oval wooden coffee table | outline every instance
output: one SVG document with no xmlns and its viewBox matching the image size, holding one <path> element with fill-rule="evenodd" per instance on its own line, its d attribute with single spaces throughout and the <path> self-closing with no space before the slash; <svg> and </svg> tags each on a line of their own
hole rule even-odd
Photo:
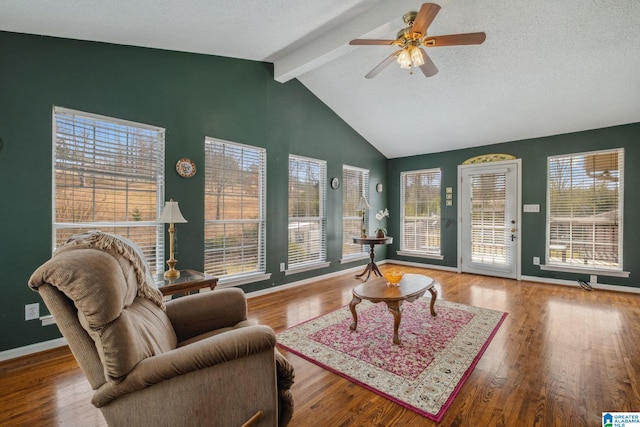
<svg viewBox="0 0 640 427">
<path fill-rule="evenodd" d="M 432 296 L 430 306 L 431 316 L 437 316 L 434 305 L 437 297 L 437 291 L 434 286 L 434 280 L 428 276 L 417 274 L 405 274 L 397 286 L 391 285 L 383 278 L 377 278 L 365 283 L 359 285 L 352 290 L 353 297 L 349 305 L 353 317 L 353 321 L 349 328 L 356 331 L 357 325 L 357 318 L 356 305 L 360 303 L 363 299 L 368 300 L 374 303 L 385 302 L 394 319 L 394 326 L 393 343 L 399 345 L 401 342 L 399 338 L 398 331 L 401 320 L 402 305 L 403 301 L 412 302 L 423 296 L 428 289 Z"/>
</svg>

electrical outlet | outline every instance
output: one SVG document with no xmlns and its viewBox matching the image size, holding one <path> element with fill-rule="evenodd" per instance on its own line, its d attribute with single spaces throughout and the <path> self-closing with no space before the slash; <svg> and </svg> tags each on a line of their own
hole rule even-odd
<svg viewBox="0 0 640 427">
<path fill-rule="evenodd" d="M 25 305 L 25 321 L 31 320 L 40 318 L 39 317 L 39 303 L 32 303 L 34 304 L 29 304 Z"/>
<path fill-rule="evenodd" d="M 533 265 L 540 265 L 540 258 L 538 257 L 533 257 Z"/>
<path fill-rule="evenodd" d="M 280 264 L 280 272 L 284 272 L 285 270 L 285 263 L 283 262 L 281 263 Z"/>
</svg>

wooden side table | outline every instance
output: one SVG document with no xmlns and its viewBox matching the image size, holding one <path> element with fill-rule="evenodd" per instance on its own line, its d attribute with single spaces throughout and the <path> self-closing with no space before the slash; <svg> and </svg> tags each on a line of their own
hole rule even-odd
<svg viewBox="0 0 640 427">
<path fill-rule="evenodd" d="M 159 290 L 166 296 L 184 292 L 184 293 L 197 290 L 208 287 L 212 290 L 216 287 L 218 278 L 198 271 L 188 269 L 186 270 L 180 270 L 180 277 L 172 279 L 167 279 L 161 274 L 156 278 Z"/>
<path fill-rule="evenodd" d="M 365 283 L 369 278 L 372 271 L 376 277 L 382 277 L 382 274 L 379 269 L 375 261 L 375 250 L 374 252 L 375 245 L 386 244 L 390 244 L 394 241 L 392 237 L 385 237 L 381 238 L 353 238 L 353 242 L 356 244 L 366 245 L 370 245 L 370 261 L 367 265 L 364 271 L 360 274 L 354 277 L 359 278 L 366 274 Z"/>
</svg>

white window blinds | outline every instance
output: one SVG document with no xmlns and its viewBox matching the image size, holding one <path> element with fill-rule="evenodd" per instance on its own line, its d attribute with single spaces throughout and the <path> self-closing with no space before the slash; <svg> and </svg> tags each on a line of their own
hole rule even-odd
<svg viewBox="0 0 640 427">
<path fill-rule="evenodd" d="M 164 270 L 163 261 L 163 226 L 157 222 L 164 200 L 164 130 L 156 127 L 55 107 L 53 113 L 53 245 L 54 249 L 74 234 L 96 229 L 120 235 L 134 241 L 142 250 L 153 271 L 158 273 Z"/>
<path fill-rule="evenodd" d="M 217 277 L 236 278 L 265 272 L 266 183 L 266 150 L 236 143 L 206 137 L 205 144 L 205 271 Z"/>
<path fill-rule="evenodd" d="M 326 256 L 326 162 L 318 160 L 290 155 L 289 162 L 288 251 L 288 268 L 293 269 L 302 267 L 311 264 L 325 262 Z"/>
<path fill-rule="evenodd" d="M 549 265 L 595 269 L 614 270 L 622 270 L 622 247 L 624 164 L 624 149 L 617 149 L 548 157 L 548 176 L 547 247 L 546 260 Z"/>
<path fill-rule="evenodd" d="M 512 204 L 507 202 L 507 179 L 506 172 L 498 172 L 472 175 L 470 184 L 471 224 L 471 262 L 496 266 L 512 266 L 511 251 L 507 249 L 508 241 L 511 236 L 509 220 L 514 216 L 514 212 L 508 212 L 508 208 Z"/>
<path fill-rule="evenodd" d="M 427 255 L 441 255 L 441 247 L 440 225 L 441 219 L 441 173 L 440 169 L 425 170 L 405 172 L 401 173 L 401 223 L 402 227 L 400 247 L 402 251 L 409 251 Z"/>
<path fill-rule="evenodd" d="M 343 170 L 342 202 L 343 228 L 342 235 L 343 233 L 342 256 L 344 258 L 366 256 L 368 252 L 363 245 L 353 244 L 353 237 L 360 237 L 361 232 L 362 212 L 357 209 L 361 197 L 368 198 L 368 191 L 369 171 L 364 169 L 344 165 Z M 368 230 L 368 214 L 365 217 L 365 226 Z"/>
</svg>

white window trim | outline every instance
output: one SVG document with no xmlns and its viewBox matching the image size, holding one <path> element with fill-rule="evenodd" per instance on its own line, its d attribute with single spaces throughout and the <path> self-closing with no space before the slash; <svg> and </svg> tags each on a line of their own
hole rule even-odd
<svg viewBox="0 0 640 427">
<path fill-rule="evenodd" d="M 370 171 L 367 169 L 343 164 L 342 170 L 343 188 L 343 192 L 346 184 L 344 181 L 344 172 L 346 169 L 363 173 L 362 192 L 361 196 L 362 196 L 368 199 L 369 185 L 369 175 Z M 341 249 L 342 257 L 339 262 L 342 264 L 352 262 L 354 262 L 369 258 L 369 249 L 367 245 L 361 245 L 361 252 L 344 255 L 344 240 L 341 245 Z M 367 214 L 365 218 L 365 226 L 367 230 L 369 227 L 369 218 Z M 344 227 L 344 210 L 342 213 L 342 227 Z"/>
<path fill-rule="evenodd" d="M 260 218 L 245 220 L 239 219 L 217 220 L 208 220 L 205 213 L 204 225 L 211 223 L 230 224 L 237 223 L 255 223 L 259 224 L 260 236 L 258 237 L 259 269 L 251 272 L 232 274 L 220 276 L 218 283 L 223 287 L 225 285 L 234 286 L 266 280 L 270 280 L 271 274 L 266 272 L 266 229 L 267 225 L 266 210 L 266 204 L 267 190 L 266 186 L 267 178 L 267 153 L 265 148 L 235 142 L 212 137 L 205 137 L 205 143 L 217 143 L 224 144 L 242 149 L 252 150 L 258 152 L 263 158 L 263 167 L 260 185 L 261 187 L 258 195 L 260 199 L 259 204 Z"/>
<path fill-rule="evenodd" d="M 395 252 L 397 255 L 414 257 L 421 258 L 430 259 L 441 260 L 445 259 L 443 255 L 428 254 L 423 252 L 406 250 L 399 250 Z"/>
<path fill-rule="evenodd" d="M 308 263 L 288 269 L 284 270 L 285 276 L 315 270 L 329 267 L 331 264 L 331 262 L 323 261 L 325 262 L 314 262 Z"/>
<path fill-rule="evenodd" d="M 238 286 L 246 284 L 268 280 L 270 280 L 272 273 L 253 273 L 251 274 L 221 277 L 218 281 L 216 288 L 222 288 Z"/>
<path fill-rule="evenodd" d="M 327 214 L 326 210 L 327 188 L 327 161 L 298 155 L 289 154 L 287 161 L 287 168 L 289 168 L 289 162 L 293 159 L 303 161 L 316 163 L 320 165 L 320 176 L 318 177 L 319 193 L 319 217 L 308 217 L 316 219 L 319 218 L 322 232 L 322 259 L 308 261 L 296 264 L 284 271 L 285 275 L 327 267 L 331 264 L 327 260 Z M 289 226 L 292 218 L 288 216 L 288 206 L 287 209 L 287 225 Z M 287 265 L 289 265 L 289 258 L 288 254 L 289 246 L 287 243 Z M 304 220 L 304 217 L 298 217 L 298 220 Z"/>
<path fill-rule="evenodd" d="M 165 128 L 127 120 L 72 109 L 53 105 L 52 112 L 52 202 L 51 218 L 52 230 L 51 234 L 52 254 L 56 249 L 56 230 L 72 228 L 86 228 L 99 230 L 101 228 L 114 227 L 115 224 L 125 227 L 143 227 L 156 226 L 156 238 L 155 261 L 157 271 L 151 271 L 155 275 L 164 271 L 165 262 L 164 258 L 164 225 L 154 220 L 148 221 L 94 222 L 60 223 L 56 221 L 56 167 L 57 151 L 56 147 L 57 129 L 56 114 L 78 116 L 92 120 L 107 122 L 112 124 L 143 129 L 159 133 L 161 137 L 161 143 L 158 148 L 158 156 L 156 190 L 156 218 L 159 218 L 165 203 L 165 136 L 166 132 Z"/>
<path fill-rule="evenodd" d="M 547 157 L 547 169 L 546 180 L 547 178 L 546 199 L 547 209 L 545 221 L 546 232 L 545 245 L 545 263 L 539 266 L 540 270 L 545 271 L 565 272 L 570 273 L 595 275 L 626 278 L 630 276 L 630 272 L 624 270 L 623 261 L 623 229 L 624 217 L 622 213 L 622 219 L 619 225 L 618 237 L 619 235 L 618 243 L 620 262 L 620 269 L 601 269 L 593 267 L 586 267 L 568 266 L 549 263 L 550 220 L 551 198 L 549 190 L 549 160 L 553 158 L 560 158 L 578 156 L 588 156 L 588 155 L 621 150 L 624 163 L 624 148 L 613 148 L 608 149 L 584 152 L 561 154 Z M 624 212 L 624 186 L 620 192 L 619 205 L 618 207 L 620 212 Z"/>
<path fill-rule="evenodd" d="M 339 260 L 340 264 L 345 264 L 371 258 L 369 254 L 362 252 L 364 253 L 357 254 L 353 254 L 346 256 L 345 256 Z"/>
<path fill-rule="evenodd" d="M 585 274 L 602 276 L 621 277 L 629 277 L 631 272 L 620 270 L 597 269 L 595 268 L 567 267 L 547 264 L 544 265 L 540 264 L 540 270 L 547 271 L 551 271 L 573 273 Z"/>
<path fill-rule="evenodd" d="M 431 259 L 437 259 L 441 260 L 445 258 L 442 254 L 442 232 L 440 229 L 440 242 L 439 253 L 432 253 L 424 251 L 420 251 L 407 249 L 403 249 L 405 236 L 404 235 L 405 203 L 405 194 L 404 177 L 411 174 L 411 175 L 423 173 L 437 172 L 440 173 L 440 190 L 442 190 L 442 168 L 432 168 L 428 169 L 405 171 L 401 172 L 400 177 L 400 240 L 399 244 L 400 248 L 396 253 L 400 255 Z M 442 203 L 440 209 L 440 220 L 442 220 Z"/>
</svg>

